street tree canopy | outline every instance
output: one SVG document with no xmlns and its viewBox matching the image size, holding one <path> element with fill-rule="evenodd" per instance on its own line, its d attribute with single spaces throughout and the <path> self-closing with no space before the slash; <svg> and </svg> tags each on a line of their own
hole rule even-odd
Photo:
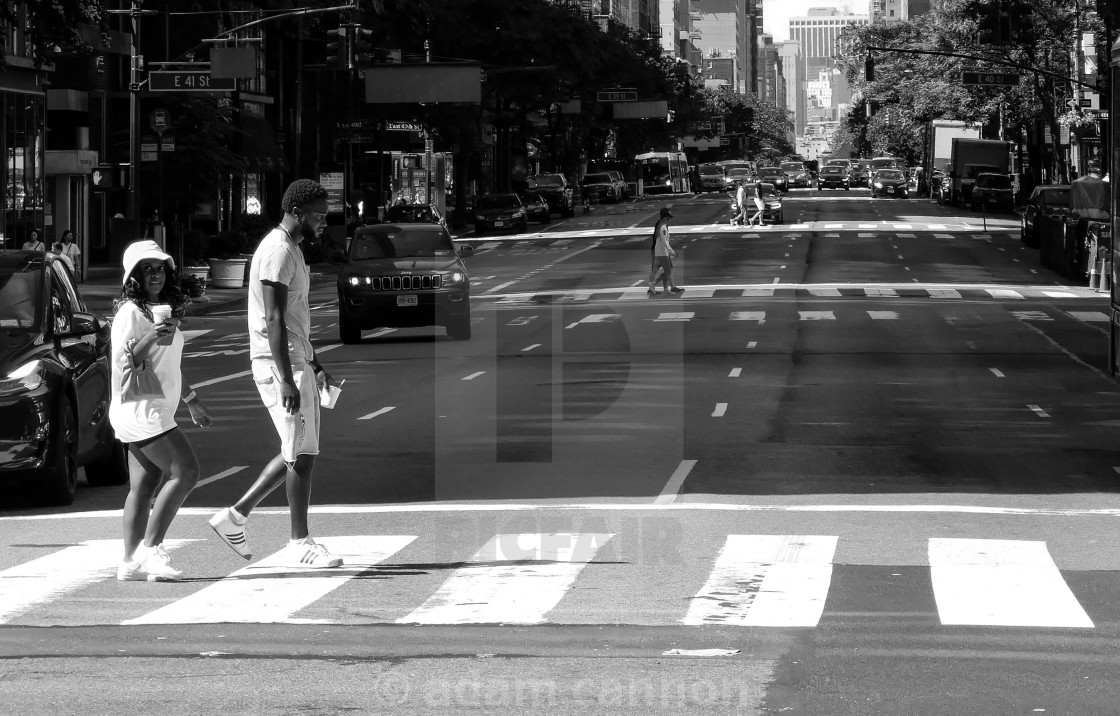
<svg viewBox="0 0 1120 716">
<path fill-rule="evenodd" d="M 22 29 L 28 45 L 27 53 L 38 67 L 52 63 L 60 47 L 90 49 L 80 33 L 80 25 L 88 25 L 103 29 L 105 16 L 102 0 L 45 0 L 26 2 L 22 0 L 0 0 L 0 26 Z M 11 33 L 1 32 L 0 40 L 0 65 L 4 64 L 8 54 L 25 54 L 23 48 L 9 46 Z"/>
</svg>

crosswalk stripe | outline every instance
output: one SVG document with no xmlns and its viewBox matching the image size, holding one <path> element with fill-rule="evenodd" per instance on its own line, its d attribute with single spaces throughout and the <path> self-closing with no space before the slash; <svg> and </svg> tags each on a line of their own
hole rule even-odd
<svg viewBox="0 0 1120 716">
<path fill-rule="evenodd" d="M 660 322 L 686 322 L 690 320 L 695 316 L 695 312 L 663 312 L 654 320 Z"/>
<path fill-rule="evenodd" d="M 1041 292 L 1047 297 L 1060 298 L 1077 298 L 1077 294 L 1069 292 L 1063 291 L 1047 291 L 1045 290 Z"/>
<path fill-rule="evenodd" d="M 932 298 L 942 298 L 957 299 L 961 298 L 961 294 L 956 289 L 927 289 L 928 295 Z"/>
<path fill-rule="evenodd" d="M 870 318 L 874 320 L 896 320 L 899 318 L 899 314 L 894 311 L 867 311 Z"/>
<path fill-rule="evenodd" d="M 835 320 L 835 315 L 833 311 L 799 311 L 800 316 L 800 320 L 805 321 L 830 320 Z"/>
<path fill-rule="evenodd" d="M 1070 590 L 1042 541 L 946 538 L 931 538 L 928 545 L 932 585 L 942 625 L 1073 627 L 1093 628 L 1092 622 Z"/>
<path fill-rule="evenodd" d="M 774 288 L 759 288 L 755 289 L 749 288 L 742 290 L 741 297 L 772 297 L 774 294 Z"/>
<path fill-rule="evenodd" d="M 458 570 L 422 605 L 397 622 L 407 624 L 444 624 L 489 623 L 531 624 L 543 623 L 548 612 L 556 606 L 570 588 L 581 571 L 613 534 L 595 533 L 524 533 L 498 535 L 491 539 L 462 568 Z"/>
<path fill-rule="evenodd" d="M 897 291 L 891 288 L 867 287 L 865 290 L 865 294 L 869 297 L 898 297 Z"/>
<path fill-rule="evenodd" d="M 1009 289 L 985 289 L 988 294 L 994 298 L 1024 299 L 1023 295 L 1017 291 Z"/>
<path fill-rule="evenodd" d="M 710 298 L 714 297 L 716 288 L 689 288 L 685 290 L 688 298 Z"/>
<path fill-rule="evenodd" d="M 839 289 L 826 287 L 824 288 L 810 288 L 809 293 L 814 296 L 831 297 L 837 297 L 841 296 Z"/>
<path fill-rule="evenodd" d="M 760 323 L 764 323 L 766 318 L 766 311 L 732 311 L 729 316 L 729 320 L 744 321 L 756 321 Z"/>
<path fill-rule="evenodd" d="M 123 556 L 123 545 L 120 539 L 106 540 L 88 540 L 0 572 L 0 623 L 4 623 L 38 603 L 47 602 L 113 576 Z M 169 552 L 188 542 L 200 540 L 168 540 L 162 543 Z"/>
<path fill-rule="evenodd" d="M 817 625 L 823 612 L 831 581 L 837 536 L 753 535 L 729 535 L 705 584 L 692 599 L 688 612 L 682 622 L 687 625 L 703 625 L 718 624 L 740 626 L 811 627 Z"/>
<path fill-rule="evenodd" d="M 287 550 L 282 550 L 247 567 L 237 570 L 221 580 L 191 595 L 134 619 L 124 621 L 125 625 L 154 624 L 245 623 L 301 623 L 292 615 L 341 586 L 347 581 L 397 553 L 418 537 L 408 535 L 360 536 L 317 537 L 316 541 L 344 560 L 342 568 L 310 570 L 287 566 L 284 561 Z"/>
</svg>

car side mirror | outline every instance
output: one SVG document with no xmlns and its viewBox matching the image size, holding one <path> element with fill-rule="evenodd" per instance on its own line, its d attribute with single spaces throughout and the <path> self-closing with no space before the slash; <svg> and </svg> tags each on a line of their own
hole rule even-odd
<svg viewBox="0 0 1120 716">
<path fill-rule="evenodd" d="M 64 333 L 59 334 L 55 337 L 62 338 L 71 338 L 82 337 L 99 333 L 102 327 L 96 315 L 89 313 L 74 312 L 71 317 L 70 330 Z"/>
<path fill-rule="evenodd" d="M 457 247 L 457 252 L 460 257 L 472 257 L 474 253 L 474 249 L 472 245 L 468 244 L 462 244 Z"/>
</svg>

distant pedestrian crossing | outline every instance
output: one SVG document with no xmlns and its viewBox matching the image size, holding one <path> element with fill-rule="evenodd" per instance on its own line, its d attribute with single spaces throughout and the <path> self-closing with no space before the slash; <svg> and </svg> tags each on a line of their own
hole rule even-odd
<svg viewBox="0 0 1120 716">
<path fill-rule="evenodd" d="M 730 534 L 700 549 L 701 578 L 670 565 L 630 563 L 601 553 L 617 535 L 595 532 L 498 533 L 481 542 L 471 558 L 458 559 L 456 547 L 437 537 L 399 534 L 320 537 L 319 541 L 346 560 L 342 569 L 304 570 L 282 566 L 280 552 L 226 574 L 211 573 L 178 583 L 115 582 L 120 540 L 88 540 L 0 571 L 0 624 L 29 626 L 106 624 L 139 625 L 224 623 L 407 624 L 580 624 L 611 623 L 707 625 L 779 628 L 814 628 L 827 618 L 835 570 L 860 568 L 849 554 L 841 564 L 835 558 L 845 539 L 835 535 Z M 938 537 L 927 539 L 924 560 L 928 577 L 915 586 L 914 603 L 936 603 L 936 619 L 944 626 L 1092 629 L 1096 626 L 1043 541 Z M 604 580 L 624 569 L 657 570 L 661 591 L 670 594 L 668 609 L 654 591 L 604 587 Z M 174 557 L 203 557 L 218 548 L 211 540 L 187 539 L 166 542 Z M 416 559 L 415 546 L 437 551 L 436 558 Z M 865 601 L 875 603 L 875 585 L 870 583 Z M 900 562 L 913 562 L 913 555 L 899 555 Z M 1112 624 L 1119 613 L 1101 615 Z"/>
</svg>

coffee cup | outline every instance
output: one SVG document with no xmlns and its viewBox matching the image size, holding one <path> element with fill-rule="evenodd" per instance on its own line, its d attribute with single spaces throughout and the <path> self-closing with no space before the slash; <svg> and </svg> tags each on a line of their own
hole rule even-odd
<svg viewBox="0 0 1120 716">
<path fill-rule="evenodd" d="M 170 319 L 172 314 L 172 309 L 170 305 L 154 305 L 150 307 L 153 318 L 153 324 L 158 325 Z M 164 345 L 169 345 L 173 339 L 173 333 L 159 340 L 157 344 Z"/>
</svg>

